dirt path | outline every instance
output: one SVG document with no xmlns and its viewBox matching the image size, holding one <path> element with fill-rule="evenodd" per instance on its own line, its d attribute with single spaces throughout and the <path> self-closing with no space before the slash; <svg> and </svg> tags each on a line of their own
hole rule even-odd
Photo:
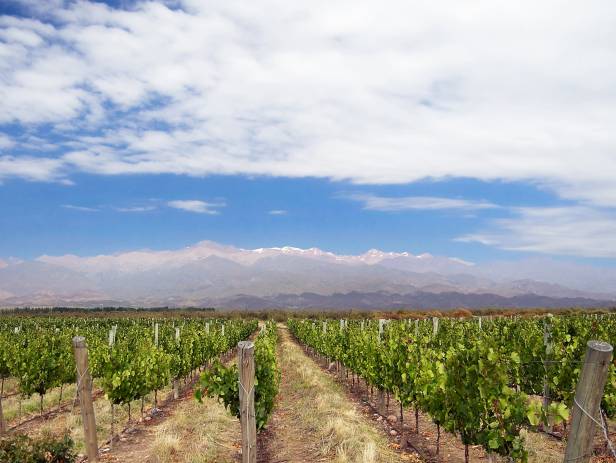
<svg viewBox="0 0 616 463">
<path fill-rule="evenodd" d="M 376 430 L 370 421 L 363 416 L 348 399 L 341 387 L 313 361 L 291 337 L 286 326 L 280 326 L 279 331 L 281 340 L 278 351 L 282 373 L 282 380 L 276 406 L 267 429 L 259 435 L 259 462 L 275 463 L 292 462 L 360 462 L 365 463 L 378 462 L 419 461 L 412 455 L 397 453 L 383 434 Z"/>
</svg>

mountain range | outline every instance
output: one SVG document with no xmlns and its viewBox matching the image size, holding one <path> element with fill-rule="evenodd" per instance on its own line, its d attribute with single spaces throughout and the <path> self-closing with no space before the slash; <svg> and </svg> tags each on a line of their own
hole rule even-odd
<svg viewBox="0 0 616 463">
<path fill-rule="evenodd" d="M 201 306 L 248 309 L 265 308 L 350 308 L 373 309 L 394 308 L 527 307 L 616 306 L 616 269 L 597 267 L 547 258 L 477 264 L 455 258 L 403 252 L 386 252 L 374 249 L 359 255 L 341 255 L 315 248 L 282 247 L 247 249 L 205 241 L 179 250 L 159 251 L 144 250 L 88 257 L 71 255 L 55 256 L 44 255 L 29 261 L 11 259 L 0 262 L 0 306 L 49 305 L 92 306 L 105 305 L 154 306 Z"/>
</svg>

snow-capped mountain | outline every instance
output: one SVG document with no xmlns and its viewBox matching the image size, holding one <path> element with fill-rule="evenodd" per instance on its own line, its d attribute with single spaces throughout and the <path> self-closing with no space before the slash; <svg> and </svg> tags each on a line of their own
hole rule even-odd
<svg viewBox="0 0 616 463">
<path fill-rule="evenodd" d="M 443 299 L 426 299 L 425 294 L 445 294 L 455 306 L 455 297 L 485 294 L 508 298 L 529 294 L 554 298 L 583 298 L 606 300 L 616 299 L 616 271 L 602 271 L 602 279 L 589 286 L 588 278 L 578 277 L 575 284 L 562 285 L 558 270 L 559 263 L 551 261 L 542 266 L 549 270 L 541 274 L 539 266 L 523 263 L 507 266 L 503 264 L 478 265 L 455 258 L 405 252 L 389 252 L 373 249 L 358 255 L 342 255 L 316 248 L 303 249 L 292 246 L 246 249 L 203 240 L 193 246 L 175 250 L 142 250 L 86 257 L 72 255 L 39 257 L 33 261 L 0 260 L 0 305 L 49 304 L 68 303 L 72 304 L 116 303 L 142 305 L 183 305 L 226 304 L 240 296 L 246 300 L 277 301 L 280 295 L 314 294 L 324 297 L 348 294 L 392 294 L 407 295 L 423 294 L 422 301 L 431 300 L 441 304 Z M 575 264 L 566 264 L 568 283 L 575 272 Z M 388 297 L 372 297 L 370 301 L 389 301 Z M 348 296 L 349 307 L 358 299 Z M 335 301 L 337 306 L 343 303 L 339 296 Z M 527 272 L 514 270 L 528 268 Z"/>
<path fill-rule="evenodd" d="M 340 255 L 314 247 L 306 249 L 291 246 L 249 249 L 244 249 L 226 245 L 222 245 L 211 241 L 202 241 L 195 245 L 178 250 L 164 251 L 140 250 L 114 254 L 88 257 L 81 257 L 73 255 L 55 256 L 42 255 L 37 261 L 56 265 L 87 273 L 96 273 L 104 271 L 139 272 L 153 269 L 159 267 L 177 267 L 213 256 L 219 257 L 245 265 L 251 265 L 262 259 L 277 256 L 293 256 L 339 263 L 372 265 L 395 259 L 408 265 L 414 265 L 418 271 L 432 271 L 431 265 L 437 265 L 442 268 L 448 264 L 455 269 L 458 265 L 467 266 L 472 266 L 473 264 L 454 258 L 435 257 L 426 253 L 415 256 L 407 252 L 386 252 L 376 249 L 372 249 L 361 255 Z"/>
</svg>

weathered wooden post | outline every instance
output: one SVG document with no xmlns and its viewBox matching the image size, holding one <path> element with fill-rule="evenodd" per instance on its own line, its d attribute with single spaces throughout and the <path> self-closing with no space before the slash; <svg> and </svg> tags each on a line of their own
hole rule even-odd
<svg viewBox="0 0 616 463">
<path fill-rule="evenodd" d="M 242 463 L 256 463 L 256 426 L 255 405 L 254 401 L 255 393 L 254 389 L 255 379 L 254 343 L 249 341 L 240 341 L 238 345 L 239 385 L 240 407 L 240 416 L 242 439 Z"/>
<path fill-rule="evenodd" d="M 73 337 L 73 348 L 75 357 L 77 374 L 77 385 L 84 431 L 84 438 L 87 456 L 89 461 L 98 461 L 98 449 L 95 417 L 92 398 L 92 378 L 89 371 L 88 360 L 88 352 L 84 337 L 80 336 Z"/>
<path fill-rule="evenodd" d="M 338 366 L 339 366 L 338 370 L 339 378 L 340 381 L 344 381 L 345 377 L 345 367 L 343 362 L 342 361 L 338 361 Z M 339 328 L 340 332 L 344 331 L 345 327 L 345 323 L 343 319 L 339 319 Z"/>
<path fill-rule="evenodd" d="M 377 388 L 377 402 L 376 404 L 377 412 L 382 415 L 386 415 L 385 404 L 385 393 L 381 388 Z M 379 338 L 378 336 L 379 343 L 382 342 L 383 335 L 384 331 L 384 326 L 387 320 L 383 319 L 379 319 L 379 326 L 378 324 L 379 332 Z"/>
<path fill-rule="evenodd" d="M 178 378 L 174 378 L 173 383 L 173 397 L 176 401 L 179 397 L 179 376 Z M 176 343 L 180 344 L 180 328 L 176 326 L 175 331 L 175 339 Z"/>
<path fill-rule="evenodd" d="M 588 463 L 592 455 L 594 434 L 596 425 L 602 426 L 600 407 L 613 349 L 610 344 L 599 341 L 588 341 L 583 368 L 578 382 L 573 406 L 571 430 L 567 444 L 564 463 Z"/>
<path fill-rule="evenodd" d="M 548 313 L 548 318 L 544 320 L 544 333 L 543 337 L 545 350 L 544 371 L 543 401 L 543 406 L 545 413 L 549 421 L 549 407 L 551 402 L 550 395 L 550 390 L 548 378 L 551 369 L 550 366 L 550 359 L 553 347 L 552 344 L 552 328 L 551 321 L 552 315 Z M 552 427 L 548 421 L 545 431 L 552 432 Z"/>
<path fill-rule="evenodd" d="M 2 404 L 2 400 L 4 392 L 4 383 L 5 379 L 3 376 L 1 380 L 0 395 L 0 435 L 3 435 L 6 431 L 6 423 L 4 418 Z"/>
</svg>

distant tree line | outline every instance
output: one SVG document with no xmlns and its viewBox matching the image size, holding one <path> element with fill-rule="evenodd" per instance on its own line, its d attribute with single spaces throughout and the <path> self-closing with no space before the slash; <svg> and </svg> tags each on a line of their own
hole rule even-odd
<svg viewBox="0 0 616 463">
<path fill-rule="evenodd" d="M 0 315 L 46 316 L 53 315 L 63 315 L 100 317 L 104 316 L 121 318 L 126 317 L 169 317 L 180 318 L 184 317 L 225 318 L 231 319 L 240 318 L 247 318 L 278 321 L 283 322 L 290 318 L 335 319 L 377 319 L 381 318 L 394 319 L 440 317 L 466 318 L 476 316 L 532 316 L 550 313 L 563 315 L 585 313 L 616 313 L 616 307 L 591 309 L 575 307 L 565 308 L 523 308 L 519 309 L 505 308 L 483 308 L 479 309 L 463 308 L 442 311 L 438 310 L 415 310 L 411 308 L 404 310 L 335 310 L 328 310 L 304 308 L 245 310 L 205 307 L 136 307 L 105 306 L 101 307 L 21 307 L 0 309 Z"/>
</svg>

